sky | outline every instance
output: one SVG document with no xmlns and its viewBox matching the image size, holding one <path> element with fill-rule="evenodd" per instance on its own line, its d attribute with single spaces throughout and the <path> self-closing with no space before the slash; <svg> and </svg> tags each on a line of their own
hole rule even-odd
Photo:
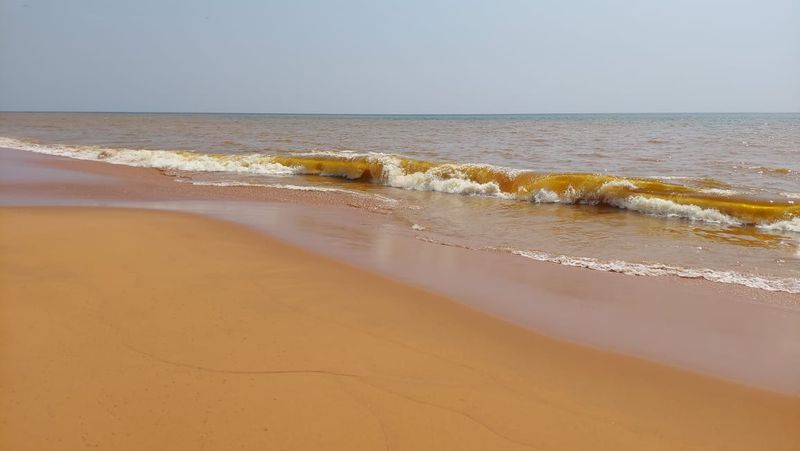
<svg viewBox="0 0 800 451">
<path fill-rule="evenodd" d="M 0 110 L 316 113 L 488 113 L 800 111 L 800 0 L 681 0 L 667 1 L 631 0 L 491 1 L 383 0 L 185 1 L 151 0 L 0 0 Z"/>
</svg>

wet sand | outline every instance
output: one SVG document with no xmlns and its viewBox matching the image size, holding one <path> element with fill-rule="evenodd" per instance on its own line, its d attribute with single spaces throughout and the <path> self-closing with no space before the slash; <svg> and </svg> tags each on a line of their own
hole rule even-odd
<svg viewBox="0 0 800 451">
<path fill-rule="evenodd" d="M 800 400 L 549 339 L 469 309 L 440 296 L 289 246 L 239 225 L 183 214 L 134 210 L 83 208 L 0 208 L 0 303 L 3 338 L 0 342 L 0 447 L 7 449 L 69 449 L 95 446 L 108 449 L 229 449 L 233 448 L 308 449 L 519 449 L 797 449 L 800 444 Z"/>
<path fill-rule="evenodd" d="M 796 396 L 800 395 L 800 300 L 797 295 L 673 277 L 636 277 L 538 262 L 503 253 L 437 245 L 419 239 L 409 225 L 397 220 L 388 206 L 373 199 L 336 192 L 295 191 L 269 188 L 198 186 L 174 181 L 180 174 L 166 175 L 157 170 L 122 166 L 0 149 L 0 205 L 79 205 L 129 207 L 190 212 L 234 221 L 303 248 L 443 295 L 482 312 L 553 337 Z"/>
</svg>

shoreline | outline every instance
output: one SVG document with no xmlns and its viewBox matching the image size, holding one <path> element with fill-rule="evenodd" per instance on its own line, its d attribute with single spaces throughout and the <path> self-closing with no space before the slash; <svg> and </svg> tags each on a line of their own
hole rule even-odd
<svg viewBox="0 0 800 451">
<path fill-rule="evenodd" d="M 800 393 L 800 357 L 800 333 L 795 326 L 800 317 L 796 296 L 700 281 L 667 277 L 637 277 L 532 261 L 506 254 L 455 248 L 419 241 L 408 225 L 397 222 L 374 201 L 338 193 L 239 187 L 196 186 L 178 183 L 158 170 L 75 160 L 2 149 L 0 157 L 30 182 L 23 184 L 6 174 L 0 174 L 0 205 L 82 205 L 128 207 L 184 211 L 237 222 L 307 250 L 444 295 L 474 309 L 546 335 L 603 350 L 625 354 L 758 387 L 796 395 Z"/>
<path fill-rule="evenodd" d="M 800 443 L 800 398 L 761 391 L 672 368 L 554 340 L 465 307 L 446 298 L 288 245 L 244 226 L 183 213 L 125 209 L 54 207 L 1 207 L 3 344 L 0 440 L 10 448 L 99 446 L 116 448 L 324 447 L 328 448 L 431 447 L 593 449 L 600 443 L 608 449 L 672 449 L 697 447 L 795 449 Z M 51 416 L 59 419 L 44 426 L 40 421 Z"/>
</svg>

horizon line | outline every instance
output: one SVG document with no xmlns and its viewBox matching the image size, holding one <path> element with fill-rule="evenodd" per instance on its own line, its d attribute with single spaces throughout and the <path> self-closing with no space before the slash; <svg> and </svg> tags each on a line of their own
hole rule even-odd
<svg viewBox="0 0 800 451">
<path fill-rule="evenodd" d="M 0 113 L 49 113 L 62 114 L 66 113 L 77 114 L 149 114 L 182 115 L 262 115 L 285 116 L 520 116 L 527 115 L 531 116 L 540 115 L 634 115 L 638 114 L 647 115 L 670 114 L 800 114 L 800 110 L 796 111 L 645 111 L 635 112 L 631 111 L 615 112 L 517 112 L 495 113 L 360 113 L 286 112 L 254 112 L 212 111 L 156 111 L 134 110 L 8 110 L 0 109 Z"/>
</svg>

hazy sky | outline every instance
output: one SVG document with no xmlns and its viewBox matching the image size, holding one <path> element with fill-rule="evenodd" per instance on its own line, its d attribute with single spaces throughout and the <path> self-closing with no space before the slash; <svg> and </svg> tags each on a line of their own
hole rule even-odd
<svg viewBox="0 0 800 451">
<path fill-rule="evenodd" d="M 554 1 L 441 1 L 433 0 L 371 1 L 117 0 L 0 0 L 0 110 L 390 113 L 620 112 L 718 111 L 800 111 L 800 0 Z"/>
</svg>

